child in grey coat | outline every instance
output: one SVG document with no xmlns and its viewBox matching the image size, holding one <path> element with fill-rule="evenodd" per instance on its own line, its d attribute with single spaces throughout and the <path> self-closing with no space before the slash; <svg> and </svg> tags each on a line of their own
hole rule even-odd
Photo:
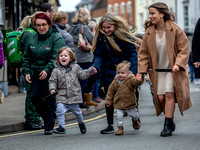
<svg viewBox="0 0 200 150">
<path fill-rule="evenodd" d="M 54 130 L 54 133 L 64 134 L 66 133 L 65 126 L 65 113 L 68 109 L 72 111 L 76 118 L 79 124 L 80 130 L 82 134 L 86 133 L 86 128 L 84 123 L 83 122 L 83 117 L 82 112 L 79 106 L 79 104 L 83 102 L 82 97 L 81 89 L 79 81 L 79 79 L 84 80 L 88 78 L 92 74 L 96 72 L 96 71 L 92 66 L 88 69 L 84 70 L 76 63 L 76 58 L 74 54 L 70 48 L 66 47 L 62 47 L 58 52 L 57 58 L 55 63 L 54 64 L 55 67 L 53 71 L 49 80 L 49 89 L 51 94 L 55 93 L 57 91 L 58 93 L 56 97 L 56 101 L 57 105 L 56 112 L 57 117 L 59 126 L 58 128 Z"/>
</svg>

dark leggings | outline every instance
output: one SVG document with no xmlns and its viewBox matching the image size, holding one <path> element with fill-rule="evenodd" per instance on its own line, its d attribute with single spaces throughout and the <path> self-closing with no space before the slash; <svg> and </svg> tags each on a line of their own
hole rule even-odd
<svg viewBox="0 0 200 150">
<path fill-rule="evenodd" d="M 110 107 L 108 107 L 105 105 L 106 110 L 107 120 L 108 125 L 113 125 L 113 121 L 114 123 L 113 119 L 114 121 L 114 108 L 112 104 Z M 105 96 L 106 96 L 109 86 L 111 83 L 110 81 L 103 81 L 104 90 L 105 92 Z"/>
</svg>

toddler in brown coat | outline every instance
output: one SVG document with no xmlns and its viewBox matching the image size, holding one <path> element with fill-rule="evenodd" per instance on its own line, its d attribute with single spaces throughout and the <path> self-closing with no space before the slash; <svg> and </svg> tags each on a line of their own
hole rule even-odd
<svg viewBox="0 0 200 150">
<path fill-rule="evenodd" d="M 140 124 L 139 115 L 137 108 L 136 109 L 137 103 L 135 93 L 136 87 L 142 84 L 144 82 L 137 81 L 134 75 L 129 71 L 130 65 L 130 63 L 126 61 L 124 61 L 116 66 L 116 74 L 117 74 L 110 86 L 107 93 L 105 102 L 108 108 L 112 103 L 113 103 L 115 110 L 116 108 L 116 113 L 118 130 L 116 133 L 116 135 L 123 135 L 123 116 L 124 112 L 126 112 L 131 116 L 133 124 L 133 128 L 136 130 L 138 130 L 140 128 Z"/>
</svg>

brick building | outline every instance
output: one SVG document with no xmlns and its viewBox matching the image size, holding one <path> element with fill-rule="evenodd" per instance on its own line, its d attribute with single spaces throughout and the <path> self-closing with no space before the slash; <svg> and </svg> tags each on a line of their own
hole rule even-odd
<svg viewBox="0 0 200 150">
<path fill-rule="evenodd" d="M 107 0 L 107 10 L 108 12 L 112 12 L 117 15 L 124 17 L 128 22 L 131 27 L 135 27 L 135 1 L 133 0 Z"/>
</svg>

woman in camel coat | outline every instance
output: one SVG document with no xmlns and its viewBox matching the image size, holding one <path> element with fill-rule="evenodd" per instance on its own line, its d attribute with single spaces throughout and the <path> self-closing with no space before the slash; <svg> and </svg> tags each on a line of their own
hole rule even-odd
<svg viewBox="0 0 200 150">
<path fill-rule="evenodd" d="M 188 76 L 186 69 L 186 65 L 188 61 L 189 55 L 189 43 L 187 38 L 184 32 L 180 28 L 174 21 L 175 17 L 170 13 L 166 4 L 158 2 L 149 6 L 149 16 L 150 20 L 145 23 L 146 31 L 144 36 L 142 42 L 139 52 L 138 59 L 138 80 L 141 80 L 141 75 L 148 72 L 150 76 L 151 81 L 153 82 L 155 102 L 156 112 L 158 117 L 163 111 L 165 114 L 165 122 L 164 127 L 160 135 L 163 136 L 171 136 L 173 131 L 175 130 L 175 124 L 173 120 L 174 116 L 175 106 L 175 102 L 179 103 L 178 104 L 181 115 L 183 115 L 183 111 L 187 110 L 192 106 L 190 96 Z M 171 68 L 173 73 L 167 72 L 156 72 L 155 69 L 164 69 Z"/>
</svg>

